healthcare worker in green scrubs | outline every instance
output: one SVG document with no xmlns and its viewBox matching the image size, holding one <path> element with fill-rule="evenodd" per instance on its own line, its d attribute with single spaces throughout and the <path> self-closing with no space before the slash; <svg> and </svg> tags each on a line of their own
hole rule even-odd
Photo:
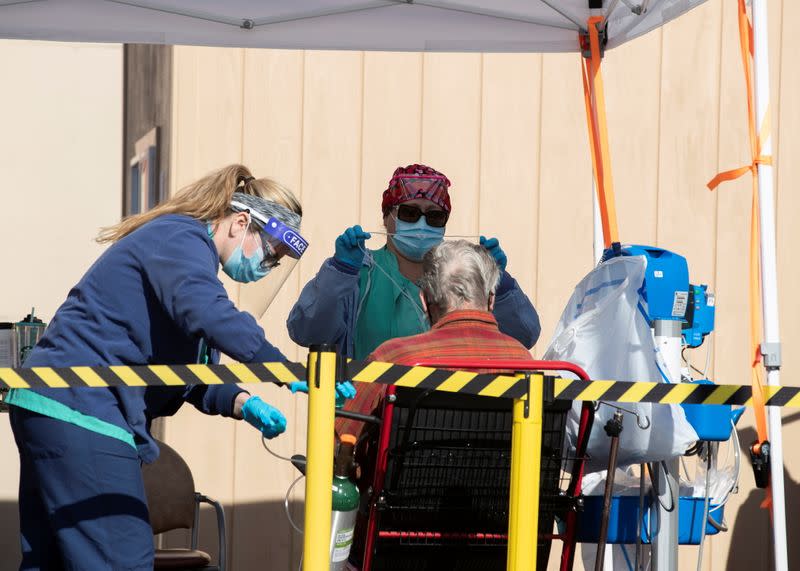
<svg viewBox="0 0 800 571">
<path fill-rule="evenodd" d="M 450 182 L 444 174 L 425 165 L 415 164 L 396 169 L 383 196 L 381 205 L 387 237 L 386 245 L 378 250 L 367 250 L 364 243 L 371 236 L 358 225 L 348 228 L 335 240 L 335 255 L 325 261 L 317 274 L 304 288 L 289 316 L 287 324 L 291 338 L 300 345 L 307 346 L 318 343 L 336 343 L 343 354 L 362 360 L 386 340 L 426 332 L 431 327 L 420 302 L 418 282 L 422 273 L 421 261 L 425 253 L 443 240 L 451 211 Z M 539 337 L 540 329 L 539 318 L 531 302 L 507 270 L 507 258 L 496 238 L 481 238 L 480 242 L 492 254 L 501 270 L 494 312 L 501 330 L 530 349 Z"/>
</svg>

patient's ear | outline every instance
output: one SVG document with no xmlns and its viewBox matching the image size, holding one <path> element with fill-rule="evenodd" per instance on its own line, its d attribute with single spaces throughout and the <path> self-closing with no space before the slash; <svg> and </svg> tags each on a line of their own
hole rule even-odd
<svg viewBox="0 0 800 571">
<path fill-rule="evenodd" d="M 439 312 L 438 307 L 434 304 L 429 304 L 423 292 L 420 290 L 420 295 L 421 305 L 424 312 L 428 317 L 431 327 L 435 324 L 441 316 Z"/>
</svg>

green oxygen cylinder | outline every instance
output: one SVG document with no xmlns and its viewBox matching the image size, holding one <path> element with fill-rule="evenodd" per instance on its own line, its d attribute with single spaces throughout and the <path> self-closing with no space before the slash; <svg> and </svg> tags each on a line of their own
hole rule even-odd
<svg viewBox="0 0 800 571">
<path fill-rule="evenodd" d="M 332 517 L 330 551 L 330 571 L 343 571 L 346 567 L 354 536 L 354 531 L 359 504 L 359 492 L 357 487 L 350 477 L 354 463 L 354 451 L 356 443 L 356 437 L 350 434 L 343 434 L 341 438 L 338 452 L 335 460 L 332 493 Z"/>
</svg>

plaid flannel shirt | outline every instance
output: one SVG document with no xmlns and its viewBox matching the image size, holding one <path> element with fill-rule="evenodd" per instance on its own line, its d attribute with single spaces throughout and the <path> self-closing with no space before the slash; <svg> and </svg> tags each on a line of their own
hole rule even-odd
<svg viewBox="0 0 800 571">
<path fill-rule="evenodd" d="M 532 358 L 530 353 L 521 343 L 499 331 L 497 322 L 491 312 L 474 310 L 456 310 L 441 318 L 428 332 L 409 337 L 392 339 L 382 344 L 368 357 L 369 361 L 389 362 L 402 365 L 412 365 L 418 361 L 448 358 L 474 358 L 528 360 Z M 378 383 L 356 383 L 357 396 L 345 404 L 344 409 L 369 415 L 378 408 L 385 393 L 386 386 Z M 336 434 L 352 434 L 359 436 L 364 428 L 363 423 L 345 418 L 336 418 Z M 487 370 L 477 372 L 493 372 Z"/>
</svg>

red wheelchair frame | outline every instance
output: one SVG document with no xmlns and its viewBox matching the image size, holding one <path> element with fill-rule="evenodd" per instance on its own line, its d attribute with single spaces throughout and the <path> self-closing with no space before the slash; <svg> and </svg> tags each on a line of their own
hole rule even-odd
<svg viewBox="0 0 800 571">
<path fill-rule="evenodd" d="M 577 509 L 580 496 L 588 442 L 594 415 L 592 404 L 586 401 L 581 411 L 575 458 L 572 463 L 568 486 L 563 491 L 567 499 L 572 501 L 572 508 L 566 511 L 564 533 L 539 533 L 539 539 L 560 539 L 563 543 L 559 571 L 571 571 L 574 562 L 576 541 Z M 395 538 L 407 533 L 413 536 L 414 532 L 387 532 L 379 530 L 380 514 L 376 500 L 384 488 L 386 475 L 395 399 L 389 397 L 397 392 L 395 386 L 389 386 L 384 399 L 373 482 L 366 533 L 362 571 L 371 571 L 377 537 Z M 437 359 L 416 362 L 412 366 L 425 366 L 457 370 L 489 370 L 493 372 L 566 371 L 573 373 L 583 380 L 590 379 L 581 367 L 568 362 L 535 360 L 522 361 L 512 360 L 462 359 Z M 504 534 L 488 538 L 500 540 L 508 539 Z M 426 537 L 437 539 L 437 534 L 426 532 Z M 465 534 L 459 539 L 472 539 L 474 534 Z M 487 534 L 480 534 L 484 540 Z"/>
</svg>

